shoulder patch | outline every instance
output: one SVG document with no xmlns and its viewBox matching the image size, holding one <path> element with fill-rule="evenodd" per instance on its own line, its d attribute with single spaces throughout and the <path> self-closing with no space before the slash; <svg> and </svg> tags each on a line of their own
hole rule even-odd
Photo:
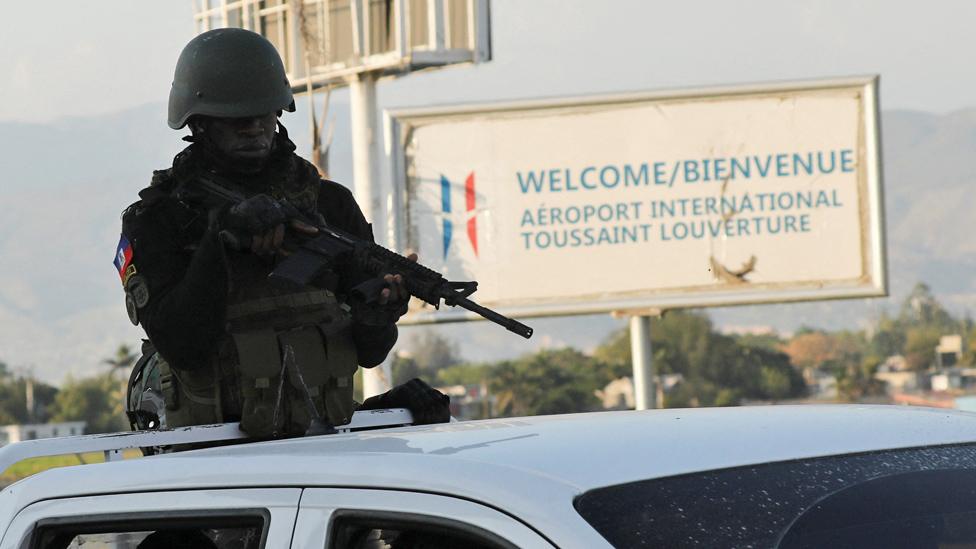
<svg viewBox="0 0 976 549">
<path fill-rule="evenodd" d="M 145 307 L 149 300 L 149 295 L 148 284 L 143 275 L 135 274 L 130 277 L 125 286 L 126 293 L 132 296 L 136 307 L 141 308 Z"/>
<path fill-rule="evenodd" d="M 136 274 L 136 269 L 133 263 L 133 250 L 131 244 L 124 234 L 120 236 L 120 240 L 115 254 L 114 265 L 118 272 L 123 285 L 124 286 L 133 275 Z"/>
<path fill-rule="evenodd" d="M 134 325 L 138 325 L 140 321 L 139 317 L 138 310 L 133 297 L 129 293 L 125 293 L 125 304 L 127 312 L 130 322 Z"/>
</svg>

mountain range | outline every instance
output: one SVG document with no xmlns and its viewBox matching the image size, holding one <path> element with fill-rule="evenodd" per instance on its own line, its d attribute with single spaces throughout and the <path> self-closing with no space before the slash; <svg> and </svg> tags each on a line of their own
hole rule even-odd
<svg viewBox="0 0 976 549">
<path fill-rule="evenodd" d="M 64 119 L 50 124 L 0 123 L 0 149 L 2 153 L 0 198 L 0 359 L 15 369 L 28 370 L 44 381 L 60 383 L 69 375 L 82 376 L 96 372 L 121 342 L 137 347 L 142 330 L 128 324 L 120 282 L 111 265 L 119 235 L 119 214 L 149 181 L 151 170 L 166 167 L 184 144 L 165 124 L 165 104 L 151 104 L 106 116 Z M 787 333 L 805 325 L 830 329 L 867 327 L 885 308 L 891 309 L 919 281 L 925 281 L 948 308 L 959 314 L 976 308 L 976 239 L 968 237 L 976 210 L 976 161 L 976 108 L 938 115 L 914 111 L 884 111 L 882 118 L 885 202 L 891 298 L 720 308 L 709 311 L 718 326 L 731 331 L 763 326 Z M 494 360 L 514 356 L 544 346 L 570 345 L 589 350 L 626 322 L 603 315 L 581 317 L 531 320 L 537 335 L 530 341 L 521 341 L 493 325 L 474 323 L 403 329 L 402 345 L 409 347 L 417 330 L 433 329 L 458 342 L 463 356 L 472 360 Z M 333 101 L 336 124 L 331 177 L 351 183 L 351 154 L 346 100 L 339 94 Z M 301 151 L 308 151 L 308 121 L 294 115 L 285 121 Z"/>
</svg>

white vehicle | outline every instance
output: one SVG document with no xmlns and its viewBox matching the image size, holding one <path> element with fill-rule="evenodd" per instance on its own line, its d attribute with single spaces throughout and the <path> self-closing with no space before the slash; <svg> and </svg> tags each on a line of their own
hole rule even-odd
<svg viewBox="0 0 976 549">
<path fill-rule="evenodd" d="M 614 412 L 479 421 L 387 429 L 228 446 L 46 471 L 7 487 L 0 496 L 0 528 L 2 549 L 44 549 L 69 547 L 420 548 L 783 547 L 976 548 L 976 415 L 952 411 L 888 406 L 771 406 L 767 407 Z M 57 444 L 85 444 L 107 450 L 146 443 L 172 443 L 176 431 L 55 440 Z M 176 535 L 175 531 L 207 536 L 196 545 L 151 545 L 146 536 Z M 0 461 L 14 459 L 19 451 L 12 446 L 0 450 Z"/>
</svg>

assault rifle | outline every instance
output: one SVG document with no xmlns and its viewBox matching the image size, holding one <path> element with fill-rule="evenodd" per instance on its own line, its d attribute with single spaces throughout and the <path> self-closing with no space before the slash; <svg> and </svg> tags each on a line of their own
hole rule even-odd
<svg viewBox="0 0 976 549">
<path fill-rule="evenodd" d="M 468 297 L 477 290 L 477 281 L 460 282 L 448 280 L 439 273 L 383 247 L 340 230 L 310 219 L 285 202 L 285 207 L 293 210 L 296 218 L 317 228 L 319 233 L 304 240 L 298 249 L 279 264 L 269 276 L 272 281 L 303 286 L 311 285 L 335 264 L 350 264 L 375 277 L 353 288 L 351 296 L 365 304 L 376 303 L 386 285 L 380 276 L 387 274 L 400 274 L 409 293 L 438 309 L 442 301 L 449 306 L 458 306 L 475 313 L 527 339 L 534 333 L 532 328 L 476 303 Z M 194 189 L 204 193 L 208 202 L 226 205 L 238 203 L 246 199 L 244 195 L 214 181 L 201 178 L 193 184 Z"/>
</svg>

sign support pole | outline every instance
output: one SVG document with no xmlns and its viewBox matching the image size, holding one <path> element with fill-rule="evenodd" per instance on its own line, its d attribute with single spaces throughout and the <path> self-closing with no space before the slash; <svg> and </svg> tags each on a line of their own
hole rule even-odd
<svg viewBox="0 0 976 549">
<path fill-rule="evenodd" d="M 383 238 L 387 233 L 385 225 L 386 213 L 381 208 L 381 200 L 380 179 L 378 175 L 378 140 L 381 133 L 377 119 L 376 74 L 369 72 L 364 72 L 354 76 L 349 79 L 352 140 L 354 192 L 357 201 L 367 220 L 374 224 L 373 235 L 379 235 L 380 244 L 385 245 Z M 377 367 L 363 370 L 363 397 L 367 398 L 388 391 L 392 386 L 391 358 L 389 357 Z"/>
<path fill-rule="evenodd" d="M 642 410 L 657 408 L 654 376 L 653 359 L 650 334 L 651 324 L 651 317 L 647 315 L 635 315 L 630 317 L 630 330 L 632 353 L 635 410 Z"/>
</svg>

